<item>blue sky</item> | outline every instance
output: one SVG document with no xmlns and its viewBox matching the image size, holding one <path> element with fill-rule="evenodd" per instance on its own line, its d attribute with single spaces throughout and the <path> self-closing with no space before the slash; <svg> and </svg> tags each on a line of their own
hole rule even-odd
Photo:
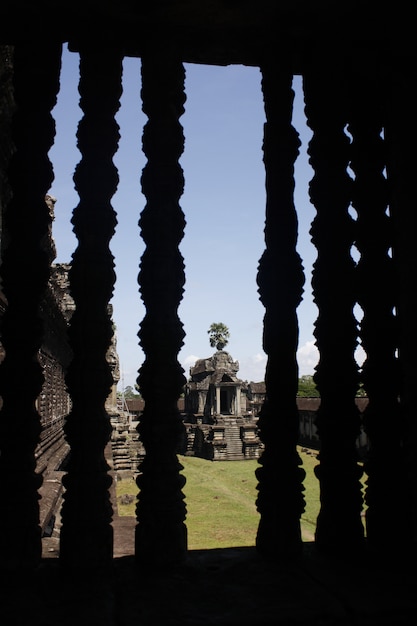
<svg viewBox="0 0 417 626">
<path fill-rule="evenodd" d="M 186 64 L 186 111 L 181 118 L 185 136 L 185 149 L 181 162 L 185 178 L 185 191 L 180 203 L 187 223 L 181 249 L 186 268 L 185 292 L 179 311 L 186 335 L 179 359 L 187 377 L 194 360 L 212 355 L 207 332 L 212 322 L 223 322 L 230 328 L 230 340 L 227 349 L 240 366 L 238 376 L 244 380 L 263 381 L 266 359 L 262 346 L 262 327 L 264 311 L 257 292 L 256 277 L 258 263 L 264 249 L 265 175 L 262 157 L 262 142 L 264 115 L 259 69 L 240 66 L 218 67 Z M 141 148 L 142 130 L 147 119 L 141 110 L 140 89 L 140 60 L 127 58 L 124 62 L 123 93 L 118 117 L 121 139 L 115 161 L 120 179 L 118 190 L 112 201 L 119 221 L 110 247 L 114 256 L 117 279 L 112 302 L 117 330 L 117 343 L 122 374 L 119 388 L 134 385 L 143 356 L 137 335 L 144 311 L 137 284 L 139 265 L 144 246 L 137 223 L 145 204 L 140 185 L 141 172 L 146 162 Z M 58 103 L 53 112 L 57 131 L 56 142 L 49 154 L 56 178 L 49 192 L 57 198 L 53 233 L 57 249 L 57 262 L 69 262 L 77 244 L 70 222 L 72 211 L 79 201 L 72 180 L 74 169 L 80 158 L 76 145 L 76 128 L 82 113 L 78 106 L 78 56 L 65 50 Z M 306 276 L 304 299 L 298 310 L 300 327 L 299 360 L 300 374 L 312 374 L 318 358 L 312 335 L 316 309 L 312 301 L 310 281 L 315 254 L 308 232 L 315 212 L 308 199 L 308 183 L 312 176 L 305 151 L 311 134 L 305 123 L 300 78 L 293 83 L 296 94 L 293 123 L 300 135 L 302 146 L 296 164 L 295 200 L 299 222 L 299 252 L 303 260 Z"/>
</svg>

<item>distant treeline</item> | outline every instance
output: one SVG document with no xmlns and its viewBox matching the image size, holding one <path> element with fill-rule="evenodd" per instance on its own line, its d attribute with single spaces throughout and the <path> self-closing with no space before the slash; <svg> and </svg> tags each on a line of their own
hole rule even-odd
<svg viewBox="0 0 417 626">
<path fill-rule="evenodd" d="M 314 381 L 314 377 L 311 375 L 304 375 L 299 378 L 298 392 L 297 395 L 299 397 L 321 397 Z M 357 397 L 365 397 L 366 393 L 361 385 L 357 393 Z"/>
</svg>

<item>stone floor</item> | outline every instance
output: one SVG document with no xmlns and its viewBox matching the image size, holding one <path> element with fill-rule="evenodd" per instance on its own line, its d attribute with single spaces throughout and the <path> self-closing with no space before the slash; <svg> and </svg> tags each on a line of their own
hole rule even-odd
<svg viewBox="0 0 417 626">
<path fill-rule="evenodd" d="M 258 556 L 254 548 L 191 551 L 185 565 L 166 571 L 148 571 L 137 566 L 132 555 L 120 555 L 127 544 L 124 537 L 116 546 L 117 555 L 109 571 L 77 572 L 75 576 L 61 570 L 58 558 L 44 558 L 37 572 L 7 577 L 0 586 L 0 626 L 270 626 L 415 626 L 417 622 L 417 591 L 415 570 L 408 571 L 399 562 L 390 567 L 364 562 L 354 565 L 321 558 L 315 551 L 313 544 L 305 544 L 305 554 L 300 560 L 284 563 L 267 563 Z M 133 526 L 124 521 L 120 530 L 132 530 Z"/>
<path fill-rule="evenodd" d="M 83 572 L 82 568 L 74 575 L 64 571 L 59 564 L 59 541 L 56 535 L 44 540 L 43 561 L 37 571 L 7 576 L 0 585 L 0 626 L 417 626 L 417 575 L 413 559 L 398 557 L 395 562 L 373 561 L 369 558 L 347 563 L 336 558 L 325 558 L 316 551 L 314 543 L 304 542 L 304 555 L 296 561 L 272 563 L 263 561 L 254 548 L 237 548 L 191 551 L 186 562 L 177 568 L 164 571 L 149 571 L 136 563 L 133 554 L 135 519 L 115 515 L 113 520 L 115 540 L 113 565 L 107 571 Z"/>
<path fill-rule="evenodd" d="M 177 568 L 164 571 L 147 571 L 136 564 L 133 554 L 135 519 L 115 515 L 113 524 L 115 537 L 113 566 L 106 571 L 69 574 L 61 569 L 58 557 L 59 544 L 56 536 L 44 540 L 44 559 L 36 572 L 6 578 L 0 586 L 0 626 L 417 626 L 417 578 L 415 568 L 398 559 L 395 563 L 373 562 L 370 558 L 347 564 L 341 560 L 325 558 L 318 554 L 312 541 L 304 543 L 304 554 L 300 559 L 290 562 L 273 563 L 264 561 L 253 548 L 237 548 L 191 551 L 186 562 Z"/>
</svg>

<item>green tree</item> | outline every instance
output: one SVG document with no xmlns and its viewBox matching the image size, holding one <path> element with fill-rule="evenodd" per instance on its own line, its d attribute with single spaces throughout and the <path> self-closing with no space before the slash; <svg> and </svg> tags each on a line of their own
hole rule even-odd
<svg viewBox="0 0 417 626">
<path fill-rule="evenodd" d="M 304 375 L 299 378 L 298 393 L 296 394 L 300 397 L 319 397 L 319 393 L 316 386 L 312 375 Z"/>
<path fill-rule="evenodd" d="M 230 335 L 228 327 L 222 323 L 212 323 L 208 331 L 210 344 L 211 347 L 216 347 L 217 350 L 222 350 L 228 343 Z"/>
<path fill-rule="evenodd" d="M 124 390 L 124 395 L 125 399 L 131 399 L 138 398 L 139 396 L 139 394 L 135 393 L 135 391 L 133 387 L 129 385 L 130 386 L 126 386 Z"/>
</svg>

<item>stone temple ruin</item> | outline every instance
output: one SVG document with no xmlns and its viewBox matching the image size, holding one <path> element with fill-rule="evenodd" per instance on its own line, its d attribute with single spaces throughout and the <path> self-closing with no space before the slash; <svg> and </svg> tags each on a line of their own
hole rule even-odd
<svg viewBox="0 0 417 626">
<path fill-rule="evenodd" d="M 248 402 L 248 384 L 237 377 L 239 363 L 233 359 L 229 353 L 218 349 L 212 357 L 198 360 L 190 370 L 190 378 L 185 387 L 184 407 L 187 442 L 186 454 L 192 454 L 214 460 L 240 460 L 260 457 L 261 443 L 257 435 L 257 420 Z"/>
<path fill-rule="evenodd" d="M 184 387 L 183 397 L 178 400 L 178 409 L 182 419 L 183 427 L 179 440 L 177 452 L 189 456 L 196 456 L 215 461 L 223 460 L 227 461 L 259 458 L 263 446 L 257 433 L 258 412 L 263 402 L 265 393 L 256 393 L 260 384 L 264 388 L 264 383 L 249 383 L 238 378 L 239 363 L 225 350 L 217 350 L 211 357 L 200 359 L 190 369 L 190 376 Z M 125 401 L 126 407 L 119 406 L 117 411 L 111 414 L 112 432 L 111 436 L 113 467 L 117 474 L 121 475 L 125 472 L 137 474 L 141 462 L 145 455 L 145 449 L 138 433 L 138 428 L 145 405 L 143 398 Z"/>
</svg>

